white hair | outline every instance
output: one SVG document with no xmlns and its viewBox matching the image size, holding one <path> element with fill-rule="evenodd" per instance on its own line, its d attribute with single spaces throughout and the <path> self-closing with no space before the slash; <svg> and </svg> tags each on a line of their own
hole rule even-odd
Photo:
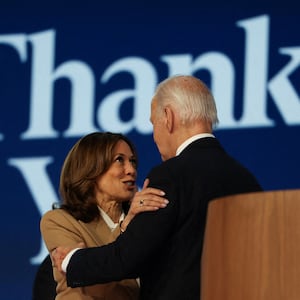
<svg viewBox="0 0 300 300">
<path fill-rule="evenodd" d="M 218 123 L 217 111 L 214 97 L 206 85 L 196 77 L 184 75 L 176 75 L 168 78 L 163 81 L 157 86 L 154 97 L 161 112 L 166 105 L 169 105 L 176 110 L 180 119 L 183 124 L 189 124 L 194 121 L 201 120 L 208 121 L 213 126 Z"/>
</svg>

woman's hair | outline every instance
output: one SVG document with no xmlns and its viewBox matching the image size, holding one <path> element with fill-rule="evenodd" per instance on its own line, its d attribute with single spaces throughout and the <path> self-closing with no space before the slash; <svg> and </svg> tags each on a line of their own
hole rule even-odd
<svg viewBox="0 0 300 300">
<path fill-rule="evenodd" d="M 99 217 L 99 211 L 95 195 L 95 188 L 96 180 L 108 170 L 114 160 L 113 153 L 114 149 L 117 143 L 122 140 L 128 144 L 135 157 L 138 157 L 134 146 L 128 138 L 121 134 L 106 132 L 94 132 L 83 137 L 72 147 L 67 156 L 62 167 L 60 179 L 60 185 L 59 190 L 62 200 L 61 208 L 67 211 L 75 218 L 84 222 L 89 222 Z"/>
<path fill-rule="evenodd" d="M 201 119 L 210 122 L 212 126 L 216 125 L 218 122 L 217 111 L 214 97 L 206 85 L 200 80 L 193 76 L 177 75 L 168 78 L 161 82 L 157 87 L 154 97 L 156 100 L 160 111 L 163 112 L 163 108 L 167 105 L 169 105 L 176 109 L 182 123 L 188 124 Z"/>
</svg>

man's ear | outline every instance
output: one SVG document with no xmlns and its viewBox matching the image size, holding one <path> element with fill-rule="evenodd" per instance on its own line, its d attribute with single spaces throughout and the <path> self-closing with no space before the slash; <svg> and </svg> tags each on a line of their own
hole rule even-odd
<svg viewBox="0 0 300 300">
<path fill-rule="evenodd" d="M 170 134 L 172 132 L 174 128 L 174 124 L 175 118 L 174 113 L 171 107 L 167 106 L 164 109 L 165 123 L 167 128 Z"/>
</svg>

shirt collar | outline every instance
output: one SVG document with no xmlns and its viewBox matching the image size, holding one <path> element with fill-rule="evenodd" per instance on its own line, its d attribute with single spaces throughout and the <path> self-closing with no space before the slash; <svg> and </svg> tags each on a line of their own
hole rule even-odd
<svg viewBox="0 0 300 300">
<path fill-rule="evenodd" d="M 198 134 L 191 137 L 185 141 L 177 148 L 176 155 L 177 156 L 190 144 L 196 140 L 201 139 L 199 138 L 212 137 L 214 138 L 215 136 L 213 134 L 209 133 L 200 133 L 202 134 Z"/>
<path fill-rule="evenodd" d="M 103 219 L 108 226 L 111 230 L 111 231 L 115 229 L 122 220 L 124 220 L 125 216 L 124 212 L 123 211 L 121 215 L 118 223 L 114 223 L 111 219 L 105 212 L 105 211 L 98 206 L 99 210 L 100 210 L 100 214 Z"/>
</svg>

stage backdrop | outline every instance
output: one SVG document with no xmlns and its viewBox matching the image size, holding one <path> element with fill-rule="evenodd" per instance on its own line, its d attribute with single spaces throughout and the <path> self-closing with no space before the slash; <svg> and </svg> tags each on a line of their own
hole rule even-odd
<svg viewBox="0 0 300 300">
<path fill-rule="evenodd" d="M 109 7 L 86 1 L 81 6 L 37 6 L 28 2 L 3 5 L 0 10 L 0 119 L 1 225 L 1 270 L 0 281 L 1 299 L 30 299 L 33 280 L 38 265 L 47 253 L 40 236 L 39 223 L 41 215 L 51 208 L 52 203 L 59 201 L 58 184 L 61 165 L 70 147 L 83 135 L 95 131 L 124 132 L 136 145 L 140 156 L 139 177 L 140 187 L 149 169 L 161 160 L 152 139 L 152 132 L 149 116 L 151 96 L 158 82 L 173 74 L 192 74 L 204 80 L 212 90 L 216 99 L 220 122 L 215 133 L 227 151 L 250 169 L 266 190 L 300 188 L 299 172 L 300 156 L 300 69 L 299 9 L 286 1 L 283 8 L 265 5 L 260 8 L 240 7 L 237 2 L 229 6 L 221 1 L 204 8 L 199 1 L 189 2 L 184 1 L 184 5 L 163 2 L 149 5 L 137 1 L 114 3 Z"/>
</svg>

